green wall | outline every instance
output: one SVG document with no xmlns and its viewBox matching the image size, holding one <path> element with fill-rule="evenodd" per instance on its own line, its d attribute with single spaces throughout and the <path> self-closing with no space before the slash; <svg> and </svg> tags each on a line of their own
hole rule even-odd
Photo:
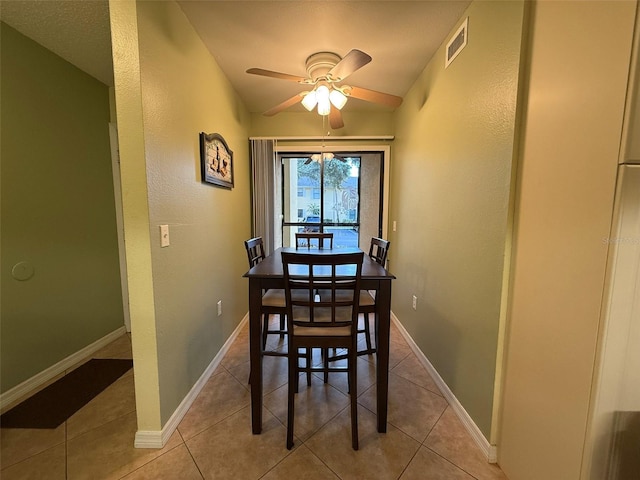
<svg viewBox="0 0 640 480">
<path fill-rule="evenodd" d="M 144 136 L 154 297 L 161 421 L 164 426 L 247 312 L 248 282 L 242 276 L 248 268 L 243 242 L 251 235 L 249 153 L 248 143 L 250 115 L 176 2 L 137 2 L 137 9 Z M 230 190 L 202 183 L 200 173 L 199 132 L 222 134 L 233 153 L 235 186 Z M 171 246 L 160 248 L 158 228 L 160 224 L 169 224 Z M 217 316 L 217 301 L 222 301 L 222 316 Z"/>
<path fill-rule="evenodd" d="M 1 27 L 1 121 L 2 127 L 1 162 L 1 361 L 2 393 L 124 325 L 118 254 L 112 171 L 108 131 L 109 107 L 109 88 L 3 23 Z M 34 276 L 21 282 L 12 277 L 13 266 L 24 261 L 34 268 Z"/>
<path fill-rule="evenodd" d="M 448 68 L 444 68 L 444 44 L 407 94 L 395 117 L 395 140 L 391 176 L 391 220 L 397 220 L 397 231 L 391 234 L 390 270 L 396 274 L 392 306 L 393 311 L 485 436 L 491 438 L 500 325 L 504 312 L 501 303 L 509 218 L 510 194 L 516 118 L 516 106 L 524 5 L 520 2 L 473 2 L 451 33 L 468 17 L 468 44 Z M 412 310 L 412 294 L 418 297 L 416 310 Z"/>
</svg>

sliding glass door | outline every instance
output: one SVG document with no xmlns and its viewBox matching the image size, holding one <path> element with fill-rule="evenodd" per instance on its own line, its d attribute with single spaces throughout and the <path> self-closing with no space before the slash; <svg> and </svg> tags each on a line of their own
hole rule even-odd
<svg viewBox="0 0 640 480">
<path fill-rule="evenodd" d="M 378 152 L 346 153 L 336 153 L 312 154 L 296 153 L 280 155 L 282 167 L 282 246 L 295 246 L 295 233 L 305 231 L 334 232 L 334 248 L 357 247 L 368 249 L 371 236 L 381 236 L 381 202 L 382 154 Z"/>
</svg>

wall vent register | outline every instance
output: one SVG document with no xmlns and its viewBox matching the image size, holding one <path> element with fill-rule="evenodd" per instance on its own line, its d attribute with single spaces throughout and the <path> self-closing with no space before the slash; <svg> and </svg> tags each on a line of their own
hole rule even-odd
<svg viewBox="0 0 640 480">
<path fill-rule="evenodd" d="M 468 17 L 467 17 L 452 37 L 447 44 L 446 49 L 445 68 L 447 68 L 459 54 L 466 45 L 468 36 Z"/>
</svg>

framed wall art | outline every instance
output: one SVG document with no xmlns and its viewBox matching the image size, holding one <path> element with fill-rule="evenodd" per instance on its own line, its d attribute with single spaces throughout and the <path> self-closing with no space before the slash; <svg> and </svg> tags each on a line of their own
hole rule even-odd
<svg viewBox="0 0 640 480">
<path fill-rule="evenodd" d="M 233 164 L 233 153 L 229 148 L 223 137 L 217 133 L 207 134 L 201 131 L 200 136 L 200 147 L 202 178 L 202 182 L 219 186 L 230 189 L 234 187 Z"/>
</svg>

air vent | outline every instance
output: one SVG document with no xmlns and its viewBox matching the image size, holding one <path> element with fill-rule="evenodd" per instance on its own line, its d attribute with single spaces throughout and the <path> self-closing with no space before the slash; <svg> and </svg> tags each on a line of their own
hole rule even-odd
<svg viewBox="0 0 640 480">
<path fill-rule="evenodd" d="M 450 40 L 447 44 L 446 50 L 445 69 L 449 66 L 467 44 L 468 30 L 468 17 L 467 17 Z"/>
</svg>

